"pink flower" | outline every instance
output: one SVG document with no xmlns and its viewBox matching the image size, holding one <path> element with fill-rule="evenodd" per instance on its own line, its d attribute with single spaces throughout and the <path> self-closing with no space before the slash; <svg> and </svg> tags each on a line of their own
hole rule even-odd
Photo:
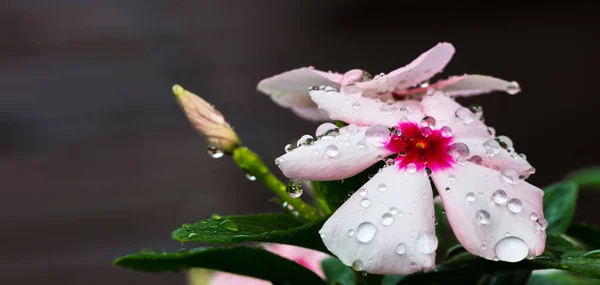
<svg viewBox="0 0 600 285">
<path fill-rule="evenodd" d="M 283 257 L 294 261 L 314 272 L 322 278 L 326 278 L 321 267 L 321 261 L 329 257 L 327 254 L 304 248 L 289 245 L 277 244 L 264 244 L 266 249 Z M 251 277 L 223 272 L 216 272 L 211 276 L 209 284 L 212 285 L 228 285 L 232 284 L 241 285 L 269 285 L 271 282 Z"/>
<path fill-rule="evenodd" d="M 492 128 L 488 128 L 481 120 L 482 111 L 480 107 L 464 108 L 442 91 L 430 92 L 419 101 L 408 100 L 386 103 L 371 97 L 362 95 L 359 89 L 350 93 L 326 87 L 315 87 L 310 90 L 311 99 L 334 120 L 341 120 L 350 124 L 309 144 L 305 144 L 278 158 L 277 162 L 284 175 L 293 179 L 318 180 L 338 180 L 354 176 L 377 162 L 387 158 L 385 167 L 357 191 L 329 218 L 320 231 L 324 243 L 345 265 L 352 265 L 355 269 L 377 274 L 407 274 L 433 267 L 437 245 L 431 179 L 441 197 L 449 221 L 458 240 L 469 252 L 487 259 L 517 262 L 529 256 L 537 256 L 544 251 L 546 222 L 542 208 L 543 191 L 523 180 L 535 171 L 522 155 L 517 154 L 509 138 L 504 136 L 496 137 Z M 389 80 L 368 82 L 367 90 L 390 90 Z"/>
<path fill-rule="evenodd" d="M 324 111 L 319 110 L 308 94 L 308 88 L 312 86 L 328 86 L 338 89 L 348 86 L 352 89 L 359 86 L 365 96 L 376 96 L 382 100 L 397 99 L 402 99 L 408 96 L 417 97 L 423 96 L 430 87 L 443 91 L 452 96 L 469 96 L 496 91 L 504 91 L 514 95 L 520 91 L 518 83 L 483 75 L 467 75 L 453 76 L 430 85 L 426 81 L 443 70 L 454 54 L 454 47 L 448 43 L 440 43 L 420 56 L 408 65 L 387 74 L 380 74 L 371 79 L 370 75 L 365 71 L 358 69 L 351 70 L 343 74 L 319 71 L 311 67 L 306 67 L 293 70 L 262 80 L 256 87 L 262 92 L 271 96 L 276 103 L 290 109 L 303 118 L 316 121 L 325 121 L 330 120 Z"/>
</svg>

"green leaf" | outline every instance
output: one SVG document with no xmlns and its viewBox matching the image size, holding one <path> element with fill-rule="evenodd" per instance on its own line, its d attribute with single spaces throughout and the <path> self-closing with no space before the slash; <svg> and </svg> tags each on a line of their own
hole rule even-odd
<svg viewBox="0 0 600 285">
<path fill-rule="evenodd" d="M 572 181 L 576 183 L 582 187 L 587 187 L 600 188 L 600 166 L 596 167 L 593 167 L 581 169 L 573 172 L 567 175 L 566 180 Z"/>
<path fill-rule="evenodd" d="M 191 241 L 213 243 L 226 244 L 239 243 L 251 241 L 258 242 L 267 242 L 294 245 L 321 251 L 328 253 L 319 236 L 318 232 L 327 218 L 323 218 L 304 224 L 287 215 L 281 214 L 258 214 L 256 215 L 224 216 L 213 215 L 211 219 L 203 220 L 194 224 L 184 224 L 172 233 L 172 238 L 178 241 L 185 242 Z"/>
<path fill-rule="evenodd" d="M 335 258 L 329 258 L 322 261 L 321 265 L 327 280 L 328 280 L 329 284 L 349 285 L 353 285 L 356 284 L 356 277 L 354 271 L 349 267 L 343 264 L 339 259 Z"/>
<path fill-rule="evenodd" d="M 582 244 L 583 248 L 588 249 L 586 250 L 600 249 L 600 229 L 594 226 L 582 223 L 572 223 L 568 229 L 566 234 L 570 237 L 575 239 Z"/>
<path fill-rule="evenodd" d="M 383 168 L 383 161 L 372 166 L 366 170 L 352 177 L 338 181 L 313 181 L 312 184 L 313 193 L 314 193 L 318 204 L 321 210 L 325 214 L 330 214 L 342 205 L 348 198 L 353 193 L 365 184 L 370 179 L 369 176 L 375 175 L 382 166 Z"/>
<path fill-rule="evenodd" d="M 192 268 L 203 268 L 221 271 L 263 279 L 278 284 L 325 284 L 321 278 L 308 269 L 291 260 L 286 259 L 261 248 L 244 247 L 217 248 L 200 248 L 178 253 L 161 253 L 144 251 L 137 254 L 128 255 L 115 260 L 114 265 L 138 271 L 151 272 L 164 272 L 186 270 Z"/>
<path fill-rule="evenodd" d="M 546 231 L 550 234 L 557 233 L 563 233 L 566 231 L 570 224 L 574 215 L 577 196 L 578 192 L 578 188 L 576 183 L 567 181 L 554 184 L 543 189 L 545 194 L 543 200 L 545 218 L 548 222 L 548 226 Z"/>
<path fill-rule="evenodd" d="M 533 272 L 530 278 L 527 283 L 527 285 L 563 285 L 567 284 L 582 285 L 600 285 L 600 280 L 587 278 L 580 275 L 558 270 L 538 270 Z"/>
</svg>

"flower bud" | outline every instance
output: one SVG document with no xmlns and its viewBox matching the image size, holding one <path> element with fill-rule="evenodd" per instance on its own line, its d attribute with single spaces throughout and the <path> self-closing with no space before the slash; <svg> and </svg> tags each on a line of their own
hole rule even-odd
<svg viewBox="0 0 600 285">
<path fill-rule="evenodd" d="M 179 85 L 173 85 L 173 92 L 176 96 L 178 102 L 188 119 L 196 130 L 206 137 L 209 147 L 214 147 L 226 153 L 231 153 L 231 151 L 240 145 L 240 141 L 237 135 L 229 124 L 225 120 L 222 114 L 207 102 L 195 94 L 188 91 Z"/>
</svg>

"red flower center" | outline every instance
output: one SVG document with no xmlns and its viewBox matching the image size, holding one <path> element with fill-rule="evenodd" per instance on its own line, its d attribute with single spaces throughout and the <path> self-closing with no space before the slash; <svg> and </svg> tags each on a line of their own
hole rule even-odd
<svg viewBox="0 0 600 285">
<path fill-rule="evenodd" d="M 445 169 L 451 167 L 454 162 L 453 157 L 447 153 L 453 140 L 451 136 L 439 130 L 433 130 L 428 127 L 421 128 L 415 123 L 405 122 L 399 124 L 397 128 L 399 132 L 392 135 L 386 147 L 390 150 L 399 154 L 395 160 L 400 169 L 415 170 L 421 170 L 425 168 L 431 169 L 432 171 Z"/>
</svg>

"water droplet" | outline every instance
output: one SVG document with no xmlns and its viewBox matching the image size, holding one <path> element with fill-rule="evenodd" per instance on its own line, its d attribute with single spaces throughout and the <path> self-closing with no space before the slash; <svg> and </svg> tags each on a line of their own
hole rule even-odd
<svg viewBox="0 0 600 285">
<path fill-rule="evenodd" d="M 227 219 L 220 223 L 220 224 L 222 227 L 228 230 L 235 231 L 239 231 L 239 226 L 234 222 Z"/>
<path fill-rule="evenodd" d="M 314 138 L 310 135 L 306 134 L 308 135 L 303 135 L 297 142 L 297 147 L 299 147 L 305 145 L 309 145 L 313 143 L 314 142 Z"/>
<path fill-rule="evenodd" d="M 214 220 L 221 220 L 222 218 L 222 216 L 218 215 L 220 214 L 215 213 L 213 215 L 212 213 L 211 219 Z"/>
<path fill-rule="evenodd" d="M 359 260 L 355 260 L 352 264 L 352 269 L 355 271 L 362 271 L 364 270 L 364 266 L 362 262 Z"/>
<path fill-rule="evenodd" d="M 519 179 L 519 175 L 517 171 L 511 168 L 507 168 L 501 172 L 501 177 L 502 175 L 503 180 L 509 184 L 515 184 L 517 183 Z"/>
<path fill-rule="evenodd" d="M 497 139 L 496 140 L 502 148 L 506 149 L 511 148 L 513 148 L 513 143 L 511 139 L 509 137 L 505 136 L 499 136 L 495 138 Z"/>
<path fill-rule="evenodd" d="M 537 220 L 537 226 L 538 230 L 542 230 L 542 231 L 546 230 L 546 229 L 548 225 L 548 221 L 546 219 L 542 218 L 538 219 Z"/>
<path fill-rule="evenodd" d="M 318 138 L 324 136 L 335 136 L 337 135 L 339 131 L 336 125 L 332 123 L 324 123 L 320 125 L 316 128 L 315 135 Z"/>
<path fill-rule="evenodd" d="M 390 115 L 396 112 L 396 108 L 393 105 L 389 104 L 383 104 L 382 106 L 381 104 L 380 111 L 385 115 Z"/>
<path fill-rule="evenodd" d="M 421 129 L 421 134 L 425 137 L 429 137 L 433 132 L 433 130 L 429 127 L 425 127 Z"/>
<path fill-rule="evenodd" d="M 247 179 L 251 181 L 255 181 L 257 179 L 256 176 L 253 175 L 249 173 L 246 173 L 245 175 Z"/>
<path fill-rule="evenodd" d="M 406 171 L 411 174 L 416 172 L 417 168 L 417 167 L 414 163 L 410 163 L 406 165 Z"/>
<path fill-rule="evenodd" d="M 399 243 L 396 248 L 395 250 L 398 255 L 402 255 L 406 253 L 407 248 L 406 244 L 403 243 Z"/>
<path fill-rule="evenodd" d="M 348 235 L 351 237 L 355 235 L 355 231 L 351 229 L 348 231 Z"/>
<path fill-rule="evenodd" d="M 485 210 L 478 210 L 476 213 L 476 217 L 480 224 L 485 225 L 490 223 L 490 213 Z"/>
<path fill-rule="evenodd" d="M 390 136 L 390 130 L 386 127 L 382 125 L 372 125 L 366 130 L 365 135 L 366 142 L 373 146 L 378 147 L 382 147 L 386 145 Z"/>
<path fill-rule="evenodd" d="M 302 184 L 300 181 L 290 180 L 287 185 L 287 186 L 286 190 L 289 196 L 293 198 L 297 198 L 301 196 L 303 192 L 302 185 Z"/>
<path fill-rule="evenodd" d="M 473 122 L 475 119 L 475 114 L 474 114 L 468 109 L 464 107 L 461 107 L 457 109 L 455 113 L 456 119 L 460 122 L 465 124 L 469 124 Z"/>
<path fill-rule="evenodd" d="M 417 240 L 417 247 L 420 252 L 424 254 L 429 254 L 434 253 L 438 246 L 438 240 L 436 236 L 432 233 L 428 232 L 421 232 L 418 237 Z"/>
<path fill-rule="evenodd" d="M 275 164 L 278 165 L 284 162 L 284 159 L 280 157 L 275 159 Z"/>
<path fill-rule="evenodd" d="M 384 213 L 381 218 L 381 222 L 384 226 L 388 226 L 392 224 L 394 222 L 394 218 L 393 215 L 389 213 Z"/>
<path fill-rule="evenodd" d="M 446 192 L 450 192 L 451 190 L 451 188 L 450 187 L 446 187 L 445 190 Z"/>
<path fill-rule="evenodd" d="M 509 200 L 507 204 L 509 210 L 513 213 L 520 213 L 522 210 L 522 203 L 519 199 L 515 198 L 513 198 Z"/>
<path fill-rule="evenodd" d="M 507 193 L 503 190 L 499 189 L 501 190 L 497 190 L 492 194 L 492 198 L 493 202 L 499 205 L 502 205 L 506 203 L 508 199 Z"/>
<path fill-rule="evenodd" d="M 485 141 L 483 145 L 486 150 L 486 155 L 492 157 L 499 153 L 500 151 L 500 144 L 494 139 L 489 139 Z"/>
<path fill-rule="evenodd" d="M 284 149 L 286 153 L 287 153 L 293 150 L 294 148 L 292 144 L 287 144 Z"/>
<path fill-rule="evenodd" d="M 224 154 L 221 150 L 214 146 L 208 146 L 207 149 L 208 154 L 213 158 L 218 159 L 216 158 L 220 158 L 224 156 Z"/>
<path fill-rule="evenodd" d="M 530 219 L 535 221 L 538 220 L 539 216 L 536 212 L 532 212 L 530 215 Z"/>
<path fill-rule="evenodd" d="M 393 166 L 395 163 L 394 159 L 390 159 L 392 158 L 388 159 L 387 159 L 385 163 L 386 163 L 386 166 Z"/>
<path fill-rule="evenodd" d="M 500 260 L 508 262 L 517 262 L 522 260 L 526 258 L 528 254 L 529 250 L 526 243 L 522 239 L 512 236 L 502 238 L 496 245 L 494 249 L 497 257 Z"/>
<path fill-rule="evenodd" d="M 469 110 L 474 114 L 476 118 L 481 118 L 483 114 L 483 110 L 481 106 L 477 104 L 472 104 L 469 106 Z"/>
<path fill-rule="evenodd" d="M 456 178 L 455 174 L 450 174 L 448 178 L 450 181 L 454 181 Z"/>
<path fill-rule="evenodd" d="M 326 155 L 333 158 L 333 157 L 337 157 L 339 154 L 340 153 L 338 147 L 335 145 L 330 145 L 326 147 L 325 152 Z"/>
<path fill-rule="evenodd" d="M 387 189 L 387 185 L 383 183 L 380 183 L 378 186 L 378 190 L 382 192 L 386 191 Z"/>
<path fill-rule="evenodd" d="M 441 134 L 444 138 L 448 138 L 452 136 L 452 129 L 450 127 L 446 126 L 445 126 L 440 129 Z"/>
<path fill-rule="evenodd" d="M 361 106 L 360 102 L 357 101 L 352 104 L 352 108 L 355 110 L 359 109 Z"/>
<path fill-rule="evenodd" d="M 487 130 L 489 135 L 494 137 L 496 133 L 496 132 L 495 128 L 491 127 L 488 127 Z"/>
<path fill-rule="evenodd" d="M 478 155 L 473 155 L 472 157 L 468 159 L 468 161 L 477 165 L 482 165 L 483 161 L 482 157 Z"/>
<path fill-rule="evenodd" d="M 520 91 L 520 87 L 518 83 L 515 81 L 513 81 L 509 83 L 506 88 L 506 92 L 511 95 L 515 95 L 516 94 Z"/>
<path fill-rule="evenodd" d="M 428 178 L 429 177 L 432 175 L 432 170 L 429 168 L 425 168 L 425 174 Z"/>
<path fill-rule="evenodd" d="M 451 156 L 452 156 L 454 160 L 459 161 L 460 159 L 464 160 L 465 159 L 469 156 L 470 151 L 467 145 L 463 143 L 453 143 L 448 149 L 447 153 Z"/>
<path fill-rule="evenodd" d="M 356 235 L 358 240 L 363 243 L 368 243 L 373 240 L 377 232 L 377 227 L 373 224 L 369 222 L 362 222 L 357 228 Z"/>
<path fill-rule="evenodd" d="M 425 116 L 421 121 L 419 125 L 423 128 L 428 127 L 428 128 L 432 128 L 435 126 L 436 122 L 436 121 L 433 117 L 429 116 Z"/>
<path fill-rule="evenodd" d="M 470 203 L 474 202 L 476 198 L 475 194 L 472 192 L 470 192 L 466 194 L 466 201 Z"/>
<path fill-rule="evenodd" d="M 487 249 L 487 244 L 484 242 L 483 242 L 480 247 L 481 250 L 483 250 Z"/>
<path fill-rule="evenodd" d="M 364 208 L 368 208 L 371 204 L 371 200 L 367 198 L 363 198 L 360 202 L 360 206 Z"/>
<path fill-rule="evenodd" d="M 392 206 L 389 210 L 389 213 L 393 215 L 397 215 L 399 212 L 397 208 L 393 207 Z"/>
</svg>

